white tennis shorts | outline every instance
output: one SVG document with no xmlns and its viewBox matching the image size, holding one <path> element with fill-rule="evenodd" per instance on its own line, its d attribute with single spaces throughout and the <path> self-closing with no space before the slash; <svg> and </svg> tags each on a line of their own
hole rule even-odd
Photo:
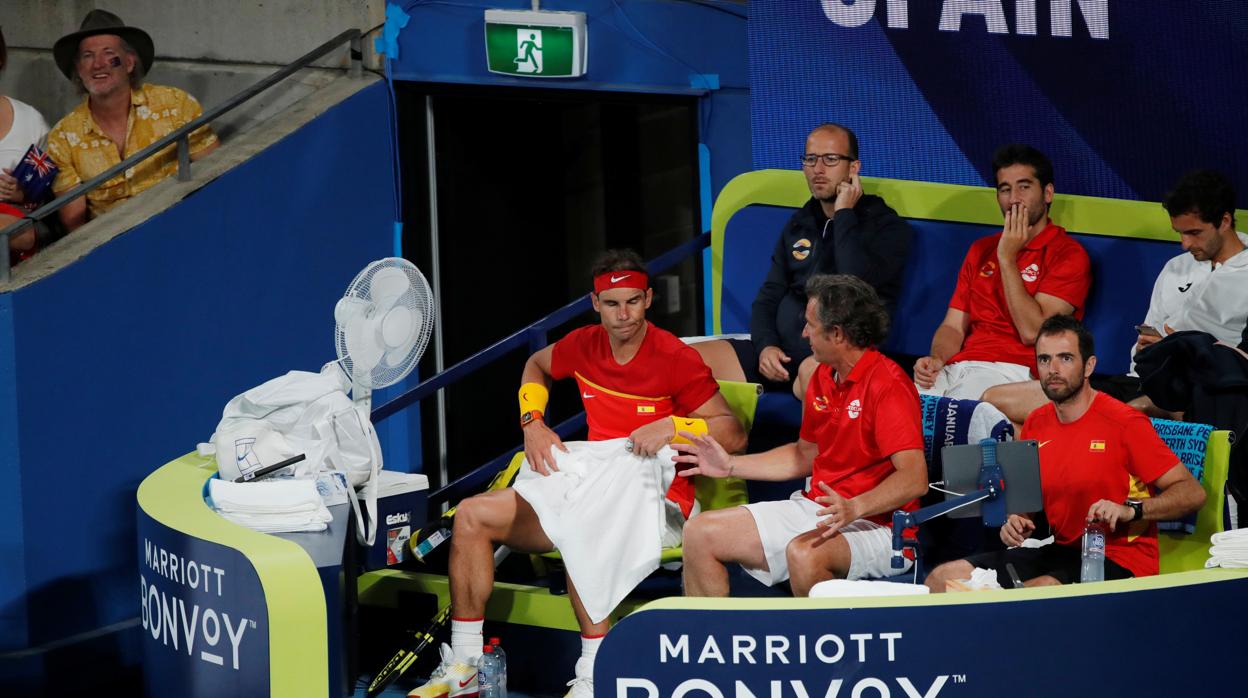
<svg viewBox="0 0 1248 698">
<path fill-rule="evenodd" d="M 980 400 L 985 390 L 998 385 L 1032 380 L 1029 367 L 1005 362 L 962 361 L 944 366 L 937 375 L 932 388 L 925 389 L 920 387 L 919 392 L 923 394 L 960 399 Z"/>
<path fill-rule="evenodd" d="M 824 507 L 809 499 L 800 490 L 793 493 L 788 500 L 754 503 L 743 505 L 751 514 L 758 530 L 768 566 L 767 570 L 743 568 L 753 577 L 769 587 L 789 579 L 786 551 L 788 544 L 799 535 L 814 529 L 820 517 L 815 513 Z M 907 558 L 903 569 L 892 569 L 892 529 L 864 519 L 860 519 L 840 529 L 851 550 L 851 564 L 847 579 L 852 580 L 888 577 L 908 572 L 913 563 Z"/>
</svg>

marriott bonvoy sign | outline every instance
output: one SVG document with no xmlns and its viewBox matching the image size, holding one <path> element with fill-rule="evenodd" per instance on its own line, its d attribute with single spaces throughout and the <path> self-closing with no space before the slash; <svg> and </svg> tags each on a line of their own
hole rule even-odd
<svg viewBox="0 0 1248 698">
<path fill-rule="evenodd" d="M 686 675 L 666 691 L 660 690 L 660 682 L 642 675 L 615 677 L 613 687 L 616 698 L 814 698 L 898 696 L 922 698 L 954 694 L 945 690 L 969 683 L 967 673 L 933 673 L 905 660 L 904 651 L 918 643 L 906 641 L 905 632 L 808 634 L 804 633 L 762 634 L 743 632 L 730 634 L 704 633 L 660 633 L 648 653 L 657 653 L 659 665 Z M 713 667 L 732 667 L 745 671 L 743 676 L 726 679 L 704 670 Z M 840 665 L 850 668 L 846 675 L 834 670 Z"/>
<path fill-rule="evenodd" d="M 249 630 L 257 630 L 257 621 L 236 611 L 232 617 L 230 610 L 209 604 L 222 601 L 228 580 L 226 570 L 206 562 L 182 558 L 144 539 L 144 570 L 140 574 L 142 628 L 150 635 L 150 639 L 175 652 L 183 652 L 189 657 L 234 671 L 240 670 L 241 648 Z M 163 588 L 147 581 L 149 573 L 171 583 L 173 588 Z"/>
<path fill-rule="evenodd" d="M 598 698 L 939 698 L 1000 695 L 1032 696 L 1109 694 L 1121 683 L 1121 675 L 1104 668 L 1138 665 L 1140 646 L 1166 646 L 1176 632 L 1187 632 L 1193 618 L 1248 615 L 1241 602 L 1248 589 L 1248 575 L 1237 575 L 1193 585 L 1157 586 L 1158 579 L 1107 582 L 1100 593 L 1076 586 L 1048 589 L 866 599 L 663 599 L 623 618 L 607 635 L 595 661 L 594 686 Z M 1152 674 L 1147 695 L 1232 694 L 1235 677 L 1177 670 Z M 1131 637 L 1132 643 L 1081 639 L 1079 628 L 1116 627 L 1115 637 Z M 1183 613 L 1165 617 L 1140 609 L 1181 608 Z M 1209 649 L 1232 664 L 1235 647 Z"/>
<path fill-rule="evenodd" d="M 237 550 L 178 532 L 161 524 L 140 510 L 138 521 L 138 585 L 145 686 L 151 695 L 210 696 L 268 696 L 270 685 L 268 614 L 263 587 L 252 563 Z"/>
</svg>

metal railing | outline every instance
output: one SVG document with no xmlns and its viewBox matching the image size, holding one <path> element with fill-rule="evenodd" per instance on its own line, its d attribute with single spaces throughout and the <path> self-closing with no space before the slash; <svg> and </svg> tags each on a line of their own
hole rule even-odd
<svg viewBox="0 0 1248 698">
<path fill-rule="evenodd" d="M 336 49 L 344 43 L 349 42 L 350 64 L 348 75 L 358 78 L 362 73 L 361 30 L 349 29 L 248 88 L 243 90 L 221 104 L 205 112 L 197 118 L 93 178 L 80 184 L 0 231 L 0 284 L 10 279 L 10 238 L 50 216 L 72 201 L 143 161 L 157 154 L 176 142 L 178 161 L 177 179 L 183 182 L 191 179 L 189 141 L 190 134 L 239 106 Z"/>
<path fill-rule="evenodd" d="M 548 345 L 547 333 L 591 309 L 590 295 L 586 294 L 531 324 L 427 379 L 411 389 L 372 410 L 371 419 L 374 424 L 423 399 L 432 396 L 512 351 L 527 345 L 531 354 Z M 427 495 L 430 507 L 477 489 L 493 476 L 518 450 L 513 448 L 456 480 Z M 651 278 L 666 271 L 710 245 L 710 232 L 705 232 L 651 260 L 646 266 Z M 584 411 L 555 426 L 554 430 L 562 439 L 586 424 Z"/>
</svg>

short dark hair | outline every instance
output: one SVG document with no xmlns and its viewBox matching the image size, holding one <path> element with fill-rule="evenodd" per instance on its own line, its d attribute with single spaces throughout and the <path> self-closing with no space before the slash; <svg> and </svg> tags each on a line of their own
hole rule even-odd
<svg viewBox="0 0 1248 698">
<path fill-rule="evenodd" d="M 1234 226 L 1236 194 L 1228 178 L 1221 173 L 1213 170 L 1204 169 L 1187 172 L 1177 183 L 1171 191 L 1167 193 L 1162 204 L 1171 218 L 1194 212 L 1204 222 L 1218 226 L 1225 214 L 1230 214 Z"/>
<path fill-rule="evenodd" d="M 1048 157 L 1034 147 L 1023 144 L 1007 144 L 998 147 L 993 156 L 992 163 L 993 178 L 995 183 L 997 174 L 1001 169 L 1017 164 L 1026 165 L 1032 167 L 1037 179 L 1042 187 L 1052 184 L 1054 180 L 1054 173 L 1052 164 Z"/>
<path fill-rule="evenodd" d="M 842 132 L 846 135 L 848 142 L 848 148 L 849 152 L 844 153 L 855 160 L 859 159 L 859 146 L 858 139 L 854 131 L 848 127 L 834 122 L 824 122 L 811 131 L 812 134 L 817 131 L 824 130 L 830 130 Z"/>
<path fill-rule="evenodd" d="M 889 321 L 888 313 L 875 290 L 859 277 L 843 274 L 815 274 L 808 279 L 805 289 L 808 298 L 816 298 L 816 314 L 824 332 L 828 331 L 837 326 L 841 327 L 851 344 L 860 348 L 875 346 L 887 336 Z"/>
<path fill-rule="evenodd" d="M 596 259 L 591 268 L 591 280 L 604 273 L 623 271 L 635 271 L 646 273 L 645 263 L 637 252 L 631 249 L 611 249 L 604 252 Z"/>
<path fill-rule="evenodd" d="M 1043 322 L 1038 331 L 1037 337 L 1060 335 L 1065 332 L 1072 332 L 1077 336 L 1078 346 L 1082 361 L 1086 363 L 1095 353 L 1094 340 L 1092 335 L 1081 321 L 1072 315 L 1057 314 L 1048 318 Z"/>
</svg>

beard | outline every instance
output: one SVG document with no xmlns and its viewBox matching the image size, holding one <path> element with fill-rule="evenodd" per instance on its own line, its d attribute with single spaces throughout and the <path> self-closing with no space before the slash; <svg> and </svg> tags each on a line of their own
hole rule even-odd
<svg viewBox="0 0 1248 698">
<path fill-rule="evenodd" d="M 1075 382 L 1068 382 L 1064 380 L 1051 385 L 1049 381 L 1042 382 L 1041 386 L 1043 392 L 1048 399 L 1056 403 L 1063 403 L 1070 399 L 1081 390 L 1086 380 L 1080 375 Z"/>
<path fill-rule="evenodd" d="M 1031 212 L 1030 213 L 1028 222 L 1029 226 L 1034 226 L 1037 224 L 1047 216 L 1047 206 L 1042 206 Z"/>
</svg>

